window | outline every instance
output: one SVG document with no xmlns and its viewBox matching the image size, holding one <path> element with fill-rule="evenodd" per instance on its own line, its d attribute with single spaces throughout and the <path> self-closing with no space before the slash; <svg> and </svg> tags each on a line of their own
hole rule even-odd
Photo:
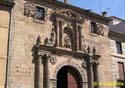
<svg viewBox="0 0 125 88">
<path fill-rule="evenodd" d="M 117 52 L 118 54 L 122 54 L 123 52 L 122 51 L 122 47 L 121 42 L 116 41 L 116 46 Z"/>
<path fill-rule="evenodd" d="M 35 18 L 40 20 L 44 20 L 45 14 L 45 9 L 41 7 L 37 7 L 36 9 Z"/>
<path fill-rule="evenodd" d="M 118 68 L 119 78 L 120 80 L 124 80 L 124 76 L 125 78 L 124 73 L 124 63 L 122 62 L 118 62 Z"/>
<path fill-rule="evenodd" d="M 97 33 L 97 27 L 96 23 L 92 22 L 91 23 L 91 32 L 93 33 Z"/>
</svg>

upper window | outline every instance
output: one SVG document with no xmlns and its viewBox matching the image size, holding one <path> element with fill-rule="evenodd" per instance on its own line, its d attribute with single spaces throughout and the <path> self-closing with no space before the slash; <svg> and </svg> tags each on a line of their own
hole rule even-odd
<svg viewBox="0 0 125 88">
<path fill-rule="evenodd" d="M 37 7 L 36 9 L 35 18 L 40 20 L 44 20 L 45 14 L 45 9 L 41 7 Z"/>
<path fill-rule="evenodd" d="M 116 40 L 116 45 L 117 53 L 119 54 L 123 54 L 122 50 L 122 46 L 121 42 L 117 41 Z"/>
<path fill-rule="evenodd" d="M 97 26 L 95 22 L 91 22 L 91 32 L 93 33 L 97 33 Z"/>
</svg>

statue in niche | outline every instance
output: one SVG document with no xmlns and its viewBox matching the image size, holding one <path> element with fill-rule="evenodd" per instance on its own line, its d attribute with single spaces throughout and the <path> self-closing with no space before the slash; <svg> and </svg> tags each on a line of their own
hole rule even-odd
<svg viewBox="0 0 125 88">
<path fill-rule="evenodd" d="M 71 48 L 71 42 L 70 38 L 66 33 L 64 36 L 64 47 L 67 48 Z"/>
<path fill-rule="evenodd" d="M 56 38 L 56 34 L 54 28 L 52 28 L 52 30 L 50 40 L 53 46 L 54 45 L 55 45 Z"/>
<path fill-rule="evenodd" d="M 46 45 L 51 46 L 55 46 L 56 40 L 56 34 L 54 28 L 52 28 L 52 30 L 50 38 L 46 38 L 44 42 L 45 44 Z"/>
<path fill-rule="evenodd" d="M 25 3 L 24 8 L 24 15 L 28 17 L 33 16 L 34 16 L 35 12 L 35 5 L 30 1 L 29 1 Z"/>
</svg>

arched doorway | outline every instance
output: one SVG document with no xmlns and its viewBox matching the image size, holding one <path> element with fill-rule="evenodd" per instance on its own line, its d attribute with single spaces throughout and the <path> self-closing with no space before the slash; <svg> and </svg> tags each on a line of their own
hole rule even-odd
<svg viewBox="0 0 125 88">
<path fill-rule="evenodd" d="M 57 75 L 57 88 L 82 88 L 82 79 L 79 73 L 75 68 L 69 66 L 66 66 L 62 67 L 59 71 Z"/>
</svg>

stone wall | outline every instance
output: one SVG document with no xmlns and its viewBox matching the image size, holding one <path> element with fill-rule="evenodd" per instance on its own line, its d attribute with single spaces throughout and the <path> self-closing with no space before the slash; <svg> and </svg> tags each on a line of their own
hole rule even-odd
<svg viewBox="0 0 125 88">
<path fill-rule="evenodd" d="M 35 82 L 35 67 L 33 53 L 34 53 L 33 50 L 36 44 L 36 41 L 39 34 L 41 37 L 41 41 L 43 45 L 44 43 L 44 41 L 47 37 L 50 38 L 51 33 L 53 26 L 53 24 L 50 18 L 53 12 L 56 10 L 57 6 L 54 6 L 51 4 L 46 3 L 41 1 L 41 3 L 36 1 L 35 5 L 38 6 L 45 7 L 46 11 L 46 17 L 44 21 L 38 20 L 31 16 L 33 14 L 30 14 L 30 16 L 25 16 L 24 13 L 24 9 L 25 3 L 28 1 L 22 0 L 15 0 L 15 5 L 13 13 L 13 23 L 12 33 L 10 58 L 11 60 L 10 69 L 9 88 L 34 88 Z M 98 71 L 99 73 L 99 81 L 102 82 L 107 82 L 112 81 L 111 67 L 111 63 L 109 47 L 108 30 L 108 26 L 105 22 L 101 20 L 82 13 L 79 14 L 82 15 L 83 19 L 82 17 L 83 22 L 81 26 L 82 26 L 81 33 L 84 37 L 84 42 L 82 39 L 82 44 L 86 43 L 86 45 L 90 47 L 91 51 L 95 46 L 97 53 L 97 54 L 101 56 L 101 58 L 99 58 L 99 63 L 100 63 Z M 103 25 L 104 29 L 104 35 L 100 35 L 96 34 L 90 32 L 91 26 L 90 22 L 93 21 L 97 23 L 101 23 Z M 59 57 L 58 55 L 58 60 L 56 66 L 50 65 L 51 68 L 49 68 L 50 72 L 53 72 L 48 75 L 50 75 L 50 79 L 53 79 L 53 73 L 58 66 L 62 62 L 66 60 L 67 60 L 68 56 L 67 55 L 65 59 L 65 56 Z M 75 62 L 80 65 L 82 62 L 82 60 L 77 60 L 76 58 L 72 58 L 74 61 Z M 105 88 L 101 86 L 100 88 Z M 108 88 L 110 87 L 105 87 Z"/>
</svg>

